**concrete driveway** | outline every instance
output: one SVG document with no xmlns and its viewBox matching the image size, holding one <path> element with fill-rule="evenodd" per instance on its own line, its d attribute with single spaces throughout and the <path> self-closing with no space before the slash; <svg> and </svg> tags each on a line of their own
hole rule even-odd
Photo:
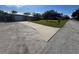
<svg viewBox="0 0 79 59">
<path fill-rule="evenodd" d="M 29 22 L 14 22 L 10 23 L 0 23 L 0 54 L 8 54 L 6 53 L 11 54 L 19 54 L 34 53 L 41 53 L 44 48 L 45 47 L 47 42 L 59 29 L 60 28 L 54 28 L 50 27 L 37 24 Z"/>
<path fill-rule="evenodd" d="M 43 47 L 45 46 L 46 42 L 40 38 L 40 36 L 39 32 L 38 32 L 34 29 L 33 28 L 22 24 L 18 22 L 14 22 L 16 23 L 0 23 L 0 54 L 8 54 L 6 53 L 13 54 L 20 54 L 24 53 L 22 54 L 29 53 L 40 53 L 38 52 L 42 51 Z"/>
<path fill-rule="evenodd" d="M 37 24 L 29 22 L 13 22 L 11 23 L 0 23 L 0 54 L 8 54 L 6 53 L 13 54 L 19 54 L 24 53 L 22 54 L 27 53 L 40 53 L 44 48 L 47 42 L 56 32 L 56 30 L 57 32 L 59 28 L 54 28 L 50 27 Z"/>
<path fill-rule="evenodd" d="M 41 39 L 46 41 L 50 40 L 51 37 L 55 35 L 55 33 L 61 28 L 51 27 L 47 26 L 35 23 L 26 21 L 27 22 L 19 22 L 25 25 L 29 26 L 33 28 L 37 31 L 38 31 L 41 37 Z"/>
</svg>

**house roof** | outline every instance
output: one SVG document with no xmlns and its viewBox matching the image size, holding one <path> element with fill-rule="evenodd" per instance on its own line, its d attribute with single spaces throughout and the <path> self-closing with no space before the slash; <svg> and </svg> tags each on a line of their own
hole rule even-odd
<svg viewBox="0 0 79 59">
<path fill-rule="evenodd" d="M 13 15 L 22 16 L 26 16 L 33 17 L 33 15 L 32 14 L 28 15 L 25 15 L 21 13 L 8 13 L 9 15 Z"/>
</svg>

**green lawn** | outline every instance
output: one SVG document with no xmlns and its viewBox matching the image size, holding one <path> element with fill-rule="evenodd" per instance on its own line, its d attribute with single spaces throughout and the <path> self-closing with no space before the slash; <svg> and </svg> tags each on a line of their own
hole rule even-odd
<svg viewBox="0 0 79 59">
<path fill-rule="evenodd" d="M 58 27 L 59 28 L 63 27 L 63 25 L 68 21 L 66 20 L 61 20 L 60 23 L 60 25 L 57 20 L 47 20 L 49 21 L 45 20 L 41 20 L 37 21 L 32 21 L 39 24 L 50 26 L 53 27 Z"/>
</svg>

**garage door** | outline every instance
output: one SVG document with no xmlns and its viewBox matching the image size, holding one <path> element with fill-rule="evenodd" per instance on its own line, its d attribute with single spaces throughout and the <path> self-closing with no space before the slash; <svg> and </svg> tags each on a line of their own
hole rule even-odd
<svg viewBox="0 0 79 59">
<path fill-rule="evenodd" d="M 24 16 L 21 16 L 17 15 L 16 17 L 15 15 L 15 20 L 18 21 L 24 20 Z"/>
</svg>

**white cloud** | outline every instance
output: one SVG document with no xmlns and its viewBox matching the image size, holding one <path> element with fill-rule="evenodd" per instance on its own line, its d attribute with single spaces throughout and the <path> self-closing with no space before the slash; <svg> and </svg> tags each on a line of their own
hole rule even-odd
<svg viewBox="0 0 79 59">
<path fill-rule="evenodd" d="M 23 5 L 14 5 L 19 8 L 25 6 Z"/>
<path fill-rule="evenodd" d="M 19 8 L 25 6 L 23 5 L 7 5 L 5 6 L 11 7 L 15 7 Z"/>
</svg>

